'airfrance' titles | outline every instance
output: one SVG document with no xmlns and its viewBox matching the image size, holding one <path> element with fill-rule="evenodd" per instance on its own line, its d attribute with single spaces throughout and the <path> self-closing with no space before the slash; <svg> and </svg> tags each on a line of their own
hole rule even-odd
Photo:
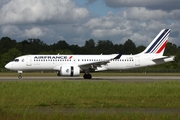
<svg viewBox="0 0 180 120">
<path fill-rule="evenodd" d="M 68 59 L 68 57 L 66 56 L 35 56 L 34 59 Z"/>
</svg>

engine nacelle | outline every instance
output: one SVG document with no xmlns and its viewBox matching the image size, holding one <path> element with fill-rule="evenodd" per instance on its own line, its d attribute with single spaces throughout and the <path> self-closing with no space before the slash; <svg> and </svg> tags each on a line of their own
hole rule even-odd
<svg viewBox="0 0 180 120">
<path fill-rule="evenodd" d="M 59 71 L 57 73 L 58 76 L 79 76 L 80 74 L 80 68 L 77 66 L 61 66 Z"/>
</svg>

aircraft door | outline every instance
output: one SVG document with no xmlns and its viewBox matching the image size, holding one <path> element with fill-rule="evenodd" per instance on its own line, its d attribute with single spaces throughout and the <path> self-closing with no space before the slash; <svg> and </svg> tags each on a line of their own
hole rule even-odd
<svg viewBox="0 0 180 120">
<path fill-rule="evenodd" d="M 32 64 L 32 60 L 31 56 L 27 56 L 26 59 L 26 66 L 31 66 Z"/>
<path fill-rule="evenodd" d="M 135 66 L 140 66 L 140 58 L 141 57 L 137 56 L 135 58 Z"/>
</svg>

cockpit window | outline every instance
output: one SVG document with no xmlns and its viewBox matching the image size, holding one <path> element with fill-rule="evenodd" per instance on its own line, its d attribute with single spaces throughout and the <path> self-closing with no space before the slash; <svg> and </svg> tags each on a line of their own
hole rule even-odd
<svg viewBox="0 0 180 120">
<path fill-rule="evenodd" d="M 13 61 L 18 62 L 19 62 L 19 59 L 16 59 Z"/>
</svg>

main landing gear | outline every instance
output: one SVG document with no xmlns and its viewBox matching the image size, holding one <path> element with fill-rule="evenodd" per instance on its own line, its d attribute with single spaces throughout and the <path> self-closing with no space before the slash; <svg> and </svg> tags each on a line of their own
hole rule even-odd
<svg viewBox="0 0 180 120">
<path fill-rule="evenodd" d="M 91 79 L 92 77 L 93 76 L 89 73 L 84 73 L 84 76 L 83 74 L 84 79 Z"/>
<path fill-rule="evenodd" d="M 22 79 L 22 71 L 18 71 L 19 75 L 18 76 L 19 79 Z"/>
</svg>

